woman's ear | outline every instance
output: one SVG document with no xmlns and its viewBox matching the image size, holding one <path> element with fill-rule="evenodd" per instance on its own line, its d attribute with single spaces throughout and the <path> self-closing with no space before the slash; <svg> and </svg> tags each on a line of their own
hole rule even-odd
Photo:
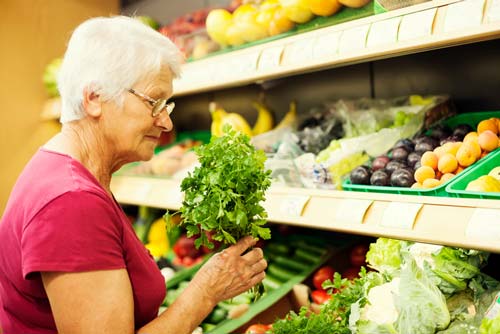
<svg viewBox="0 0 500 334">
<path fill-rule="evenodd" d="M 98 94 L 93 91 L 92 89 L 87 87 L 88 88 L 84 88 L 83 95 L 83 107 L 84 111 L 88 116 L 93 117 L 98 117 L 101 115 L 102 109 L 102 105 Z"/>
</svg>

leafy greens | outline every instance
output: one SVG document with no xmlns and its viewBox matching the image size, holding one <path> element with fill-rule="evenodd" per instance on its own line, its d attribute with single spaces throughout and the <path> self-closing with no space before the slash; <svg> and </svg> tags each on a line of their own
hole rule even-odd
<svg viewBox="0 0 500 334">
<path fill-rule="evenodd" d="M 180 212 L 182 219 L 180 225 L 186 227 L 188 237 L 197 237 L 195 244 L 196 248 L 204 245 L 212 249 L 214 245 L 208 237 L 205 231 L 211 232 L 211 238 L 224 244 L 234 244 L 241 238 L 248 235 L 258 238 L 270 239 L 270 229 L 262 226 L 266 223 L 267 214 L 261 204 L 265 199 L 265 191 L 271 185 L 270 172 L 265 170 L 264 165 L 266 157 L 264 152 L 256 150 L 250 143 L 250 137 L 232 130 L 228 124 L 223 129 L 225 134 L 220 137 L 212 136 L 210 142 L 195 149 L 199 159 L 200 165 L 182 181 L 181 188 L 185 196 Z"/>
</svg>

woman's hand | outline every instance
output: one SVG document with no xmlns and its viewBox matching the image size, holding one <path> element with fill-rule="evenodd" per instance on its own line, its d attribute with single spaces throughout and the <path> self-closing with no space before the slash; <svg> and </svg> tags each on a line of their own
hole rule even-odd
<svg viewBox="0 0 500 334">
<path fill-rule="evenodd" d="M 263 251 L 259 248 L 254 248 L 246 254 L 245 251 L 256 243 L 256 239 L 249 236 L 239 240 L 239 242 L 216 254 L 201 268 L 194 277 L 191 283 L 197 285 L 198 289 L 203 292 L 210 303 L 214 305 L 223 300 L 231 298 L 249 289 L 264 279 L 267 263 L 263 256 Z"/>
</svg>

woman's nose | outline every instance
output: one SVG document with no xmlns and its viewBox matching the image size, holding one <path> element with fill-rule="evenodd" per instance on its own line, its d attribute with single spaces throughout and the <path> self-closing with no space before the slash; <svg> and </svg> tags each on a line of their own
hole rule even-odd
<svg viewBox="0 0 500 334">
<path fill-rule="evenodd" d="M 163 129 L 161 130 L 168 132 L 172 130 L 173 128 L 173 124 L 169 114 L 165 111 L 162 111 L 155 119 L 155 125 L 161 128 Z"/>
</svg>

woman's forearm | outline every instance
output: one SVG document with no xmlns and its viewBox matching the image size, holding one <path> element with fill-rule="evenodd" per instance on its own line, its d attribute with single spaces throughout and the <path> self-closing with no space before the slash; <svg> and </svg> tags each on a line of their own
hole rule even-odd
<svg viewBox="0 0 500 334">
<path fill-rule="evenodd" d="M 203 289 L 194 282 L 189 285 L 175 301 L 171 306 L 158 317 L 137 331 L 137 334 L 191 334 L 201 322 L 205 319 L 215 306 L 215 303 L 208 298 L 203 292 Z"/>
</svg>

